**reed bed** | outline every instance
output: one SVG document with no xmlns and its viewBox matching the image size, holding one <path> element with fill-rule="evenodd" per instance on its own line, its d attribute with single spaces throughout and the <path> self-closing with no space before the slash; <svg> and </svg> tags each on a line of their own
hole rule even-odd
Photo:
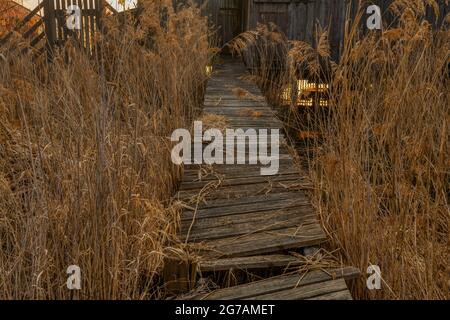
<svg viewBox="0 0 450 320">
<path fill-rule="evenodd" d="M 253 74 L 274 104 L 279 103 L 284 89 L 306 74 L 314 81 L 319 80 L 330 84 L 328 107 L 313 107 L 305 111 L 296 105 L 297 93 L 290 92 L 290 104 L 279 113 L 284 114 L 287 128 L 294 133 L 312 131 L 305 144 L 314 156 L 307 161 L 306 167 L 315 186 L 312 195 L 323 225 L 330 237 L 331 250 L 338 249 L 345 264 L 359 267 L 363 275 L 352 290 L 354 297 L 361 299 L 450 299 L 449 255 L 450 187 L 449 136 L 450 110 L 449 70 L 450 34 L 448 28 L 450 17 L 446 17 L 442 26 L 437 28 L 425 19 L 426 9 L 431 8 L 439 15 L 437 1 L 397 0 L 390 7 L 390 11 L 397 19 L 397 24 L 384 27 L 383 31 L 364 31 L 363 10 L 359 10 L 357 16 L 347 22 L 345 40 L 339 61 L 331 61 L 327 31 L 319 28 L 314 45 L 299 41 L 287 42 L 271 27 L 259 26 L 257 30 L 245 33 L 231 43 L 231 47 L 245 58 L 260 61 L 258 71 Z M 366 269 L 371 264 L 380 266 L 382 279 L 382 290 L 368 290 L 366 286 Z M 277 57 L 275 61 L 284 61 L 283 72 L 271 71 L 273 52 L 264 42 L 272 38 L 286 55 Z M 306 154 L 300 152 L 300 157 L 306 158 Z"/>
<path fill-rule="evenodd" d="M 169 200 L 180 178 L 180 170 L 172 165 L 170 135 L 174 129 L 189 126 L 199 109 L 211 51 L 208 42 L 209 31 L 206 20 L 200 16 L 200 9 L 193 5 L 173 7 L 172 1 L 145 0 L 138 24 L 132 14 L 117 22 L 113 17 L 106 18 L 106 32 L 95 39 L 96 54 L 92 57 L 86 54 L 72 41 L 56 53 L 52 63 L 32 61 L 31 54 L 4 53 L 5 59 L 0 61 L 0 299 L 145 299 L 162 297 L 160 276 L 167 247 L 176 245 L 175 235 L 178 216 L 178 206 Z M 68 290 L 66 270 L 71 264 L 81 267 L 81 290 Z M 15 37 L 10 46 L 24 46 L 20 37 Z"/>
</svg>

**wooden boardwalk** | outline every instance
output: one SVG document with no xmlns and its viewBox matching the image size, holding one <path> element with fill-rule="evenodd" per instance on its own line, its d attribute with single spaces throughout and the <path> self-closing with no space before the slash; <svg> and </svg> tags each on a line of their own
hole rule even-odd
<svg viewBox="0 0 450 320">
<path fill-rule="evenodd" d="M 186 165 L 183 179 L 177 198 L 188 204 L 181 217 L 180 239 L 197 247 L 200 257 L 199 267 L 201 272 L 213 272 L 237 269 L 250 270 L 292 266 L 300 262 L 295 256 L 288 254 L 292 250 L 305 254 L 305 248 L 318 245 L 326 240 L 326 236 L 321 227 L 311 204 L 304 191 L 309 185 L 299 174 L 287 149 L 281 141 L 279 151 L 280 157 L 278 174 L 271 176 L 262 176 L 260 172 L 261 164 Z M 226 128 L 280 129 L 281 134 L 282 125 L 275 117 L 272 110 L 256 85 L 240 78 L 247 73 L 242 62 L 227 60 L 224 64 L 216 65 L 207 86 L 203 113 L 226 118 Z M 280 299 L 320 298 L 351 299 L 350 294 L 344 281 L 356 276 L 359 272 L 351 267 L 329 272 L 317 271 L 309 273 L 301 279 L 298 273 L 271 278 L 252 283 L 219 290 L 210 294 L 196 296 L 196 298 L 227 299 L 259 298 Z"/>
</svg>

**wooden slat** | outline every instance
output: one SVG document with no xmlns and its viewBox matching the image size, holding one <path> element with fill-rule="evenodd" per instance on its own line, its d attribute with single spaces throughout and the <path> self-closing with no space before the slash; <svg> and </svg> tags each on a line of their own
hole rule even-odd
<svg viewBox="0 0 450 320">
<path fill-rule="evenodd" d="M 189 233 L 189 238 L 188 235 L 188 227 L 182 230 L 182 234 L 180 236 L 182 240 L 189 239 L 190 242 L 198 242 L 208 240 L 222 239 L 230 237 L 235 237 L 252 233 L 259 233 L 263 231 L 271 231 L 284 230 L 291 227 L 298 227 L 310 225 L 315 225 L 318 223 L 317 218 L 313 215 L 301 215 L 297 213 L 296 214 L 284 215 L 278 215 L 250 222 L 233 221 L 228 224 L 220 226 L 215 226 L 214 229 L 196 228 L 192 229 Z"/>
<path fill-rule="evenodd" d="M 252 177 L 256 177 L 261 175 L 261 169 L 265 166 L 257 165 L 243 165 L 244 167 L 239 167 L 240 165 L 228 165 L 223 169 L 218 169 L 217 166 L 214 166 L 213 171 L 206 173 L 200 169 L 193 169 L 184 170 L 183 182 L 209 181 L 218 179 L 217 175 L 220 176 L 225 175 L 229 179 L 237 178 L 245 176 Z M 291 165 L 280 163 L 278 172 L 277 177 L 294 174 L 298 174 L 298 170 Z M 287 160 L 290 162 L 290 159 Z"/>
<path fill-rule="evenodd" d="M 61 5 L 61 1 L 67 1 L 65 0 L 55 0 L 55 7 L 56 13 L 55 11 L 56 23 L 56 35 L 58 40 L 59 40 L 63 39 L 64 33 L 65 21 L 65 16 L 66 12 L 62 10 Z"/>
<path fill-rule="evenodd" d="M 81 9 L 80 24 L 80 30 L 76 30 L 75 34 L 79 42 L 81 48 L 85 48 L 87 52 L 89 52 L 87 49 L 85 36 L 84 23 L 84 17 L 87 13 L 87 9 L 85 5 L 85 1 L 83 0 L 76 0 L 76 2 L 77 6 Z"/>
<path fill-rule="evenodd" d="M 85 47 L 87 51 L 87 52 L 91 53 L 91 34 L 89 26 L 89 15 L 85 14 L 83 14 L 82 21 L 82 27 L 84 38 Z M 83 0 L 83 5 L 85 9 L 85 10 L 90 9 L 91 9 L 90 4 L 88 0 Z"/>
<path fill-rule="evenodd" d="M 247 91 L 245 92 L 241 91 L 243 90 L 237 91 L 236 90 L 237 94 L 226 92 L 219 93 L 214 91 L 208 90 L 205 95 L 205 101 L 209 102 L 226 101 L 240 101 L 259 102 L 266 103 L 265 98 L 263 97 L 258 95 L 258 93 L 254 91 L 253 94 Z M 237 95 L 241 93 L 241 96 Z"/>
<path fill-rule="evenodd" d="M 183 176 L 182 182 L 188 183 L 191 182 L 197 182 L 216 181 L 223 177 L 229 179 L 234 179 L 241 178 L 247 176 L 251 178 L 261 176 L 261 166 L 255 165 L 247 165 L 249 171 L 241 170 L 232 170 L 231 167 L 229 171 L 219 171 L 215 170 L 210 172 L 202 171 L 195 171 L 185 172 L 185 176 Z M 292 167 L 285 166 L 287 167 L 279 167 L 279 173 L 275 176 L 280 178 L 280 180 L 285 176 L 289 176 L 293 174 L 298 173 L 297 169 L 293 169 Z M 299 178 L 303 181 L 305 179 Z"/>
<path fill-rule="evenodd" d="M 94 41 L 96 30 L 96 17 L 93 15 L 89 15 L 87 18 L 88 22 L 88 26 L 85 32 L 90 35 L 89 36 L 90 47 L 92 47 L 92 51 L 89 52 L 93 53 L 96 52 L 96 48 L 94 46 Z M 89 8 L 92 9 L 96 9 L 96 4 L 95 0 L 89 0 Z"/>
<path fill-rule="evenodd" d="M 330 280 L 328 281 L 301 286 L 294 288 L 280 291 L 273 293 L 255 296 L 247 299 L 252 300 L 298 300 L 309 299 L 328 294 L 337 292 L 348 291 L 347 286 L 344 279 L 340 278 L 341 279 Z"/>
<path fill-rule="evenodd" d="M 261 183 L 270 183 L 270 182 L 274 183 L 280 181 L 286 182 L 289 181 L 300 181 L 299 175 L 295 174 L 287 174 L 289 175 L 278 176 L 272 177 L 274 176 L 259 176 L 246 178 L 241 177 L 237 178 L 221 180 L 221 186 L 236 186 L 249 185 Z M 208 181 L 201 181 L 197 182 L 183 182 L 180 188 L 183 191 L 202 189 L 206 184 L 211 183 Z"/>
<path fill-rule="evenodd" d="M 353 299 L 348 289 L 343 290 L 338 292 L 327 293 L 323 295 L 307 299 L 305 300 L 353 300 Z"/>
<path fill-rule="evenodd" d="M 256 269 L 269 268 L 280 267 L 295 266 L 303 263 L 298 259 L 293 256 L 288 255 L 276 254 L 273 255 L 253 256 L 247 257 L 229 258 L 221 259 L 205 260 L 201 260 L 199 263 L 200 270 L 203 272 L 218 271 L 227 271 L 233 269 L 239 269 L 243 270 Z"/>
<path fill-rule="evenodd" d="M 33 53 L 33 60 L 35 61 L 40 58 L 43 53 L 44 55 L 44 53 L 46 49 L 46 48 L 47 47 L 43 46 L 38 49 L 38 50 Z"/>
<path fill-rule="evenodd" d="M 251 116 L 251 112 L 254 112 L 264 114 L 264 115 L 269 117 L 269 116 L 273 117 L 274 116 L 273 112 L 274 111 L 269 108 L 249 107 L 230 107 L 222 108 L 206 107 L 203 109 L 205 114 L 213 114 L 227 116 L 247 116 L 247 117 Z"/>
<path fill-rule="evenodd" d="M 40 27 L 43 25 L 43 21 L 44 20 L 40 19 L 31 27 L 26 31 L 23 35 L 24 38 L 28 38 L 35 33 L 38 29 Z"/>
<path fill-rule="evenodd" d="M 196 218 L 194 220 L 194 224 L 192 224 L 192 220 L 182 220 L 180 224 L 180 234 L 184 235 L 189 228 L 193 231 L 207 230 L 211 233 L 216 232 L 212 228 L 220 228 L 232 226 L 240 224 L 257 223 L 266 220 L 268 226 L 270 225 L 270 221 L 280 222 L 290 218 L 298 218 L 309 219 L 314 216 L 314 211 L 309 208 L 297 207 L 271 210 L 262 207 L 259 211 L 251 213 L 241 213 L 233 215 L 227 215 L 218 217 Z"/>
<path fill-rule="evenodd" d="M 282 201 L 276 200 L 267 201 L 262 204 L 260 203 L 238 204 L 234 205 L 231 200 L 229 205 L 215 208 L 202 208 L 195 210 L 197 211 L 191 210 L 184 211 L 181 217 L 182 220 L 192 220 L 195 214 L 196 219 L 207 218 L 215 218 L 239 214 L 258 212 L 266 212 L 268 217 L 273 210 L 280 210 L 290 208 L 306 208 L 310 207 L 310 201 L 303 197 L 300 198 L 296 198 L 286 199 Z"/>
<path fill-rule="evenodd" d="M 104 3 L 106 8 L 110 11 L 111 11 L 111 13 L 115 15 L 118 14 L 118 11 L 106 1 Z"/>
<path fill-rule="evenodd" d="M 63 25 L 62 29 L 61 27 L 61 32 L 60 36 L 63 43 L 65 43 L 67 40 L 69 36 L 69 30 Z M 67 0 L 61 0 L 60 6 L 61 10 L 61 12 L 65 14 L 65 13 L 67 10 Z"/>
<path fill-rule="evenodd" d="M 249 204 L 262 203 L 269 201 L 277 200 L 282 201 L 289 199 L 297 199 L 301 198 L 306 200 L 307 198 L 304 193 L 292 191 L 289 192 L 273 193 L 258 195 L 254 195 L 246 197 L 240 198 L 228 199 L 224 199 L 210 200 L 206 202 L 201 204 L 200 209 L 217 208 L 229 206 L 237 206 L 245 204 Z M 264 212 L 264 207 L 260 209 Z"/>
<path fill-rule="evenodd" d="M 281 179 L 275 181 L 264 181 L 257 183 L 245 185 L 231 186 L 220 186 L 216 189 L 206 192 L 205 196 L 206 200 L 221 199 L 226 199 L 241 198 L 256 195 L 286 192 L 290 186 L 304 186 L 306 189 L 311 187 L 302 180 L 302 179 L 291 180 Z M 178 199 L 185 201 L 190 201 L 198 195 L 200 189 L 194 189 L 190 190 L 180 190 L 177 195 Z"/>
<path fill-rule="evenodd" d="M 270 278 L 237 286 L 217 290 L 210 293 L 196 296 L 194 299 L 220 300 L 233 300 L 244 299 L 266 294 L 269 294 L 304 286 L 315 283 L 321 283 L 335 279 L 341 279 L 350 280 L 359 276 L 359 270 L 351 267 L 346 267 L 340 268 L 326 270 L 326 272 L 321 270 L 311 271 L 306 274 L 289 274 Z"/>
<path fill-rule="evenodd" d="M 45 34 L 46 33 L 42 32 L 39 34 L 34 38 L 30 41 L 30 46 L 34 47 L 38 42 L 44 38 Z"/>
<path fill-rule="evenodd" d="M 208 100 L 204 102 L 204 106 L 207 107 L 215 108 L 226 107 L 236 107 L 245 108 L 255 106 L 267 106 L 267 103 L 263 103 L 254 101 L 249 101 L 229 100 L 228 101 L 222 100 L 218 100 L 214 101 L 210 100 Z"/>
<path fill-rule="evenodd" d="M 235 256 L 236 257 L 272 253 L 295 248 L 299 248 L 307 246 L 317 245 L 325 241 L 326 237 L 319 225 L 317 223 L 298 227 L 269 231 L 265 231 L 252 234 L 248 234 L 233 238 L 222 239 L 205 242 L 207 249 L 202 250 L 201 255 L 206 256 L 229 257 Z"/>
<path fill-rule="evenodd" d="M 20 28 L 30 21 L 33 17 L 39 13 L 39 11 L 43 9 L 45 3 L 41 2 L 25 17 L 19 23 L 16 27 L 15 30 L 19 30 L 17 29 Z"/>
<path fill-rule="evenodd" d="M 8 33 L 2 38 L 0 38 L 0 45 L 2 45 L 11 37 L 14 32 L 17 32 L 24 26 L 29 22 L 30 22 L 33 17 L 36 16 L 43 7 L 45 2 L 41 2 L 27 15 L 20 21 L 12 31 Z"/>
</svg>

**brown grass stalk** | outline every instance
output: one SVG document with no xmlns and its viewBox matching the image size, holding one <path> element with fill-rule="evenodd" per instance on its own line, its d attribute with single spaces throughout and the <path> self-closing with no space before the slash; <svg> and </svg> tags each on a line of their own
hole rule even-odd
<svg viewBox="0 0 450 320">
<path fill-rule="evenodd" d="M 391 13 L 398 18 L 398 23 L 384 27 L 383 31 L 362 32 L 362 12 L 347 22 L 344 45 L 339 62 L 330 61 L 326 30 L 320 30 L 314 45 L 303 42 L 283 42 L 269 33 L 275 32 L 266 26 L 244 35 L 232 46 L 244 57 L 252 50 L 257 57 L 248 58 L 261 62 L 258 66 L 262 85 L 275 106 L 285 86 L 306 75 L 312 80 L 320 79 L 330 84 L 328 108 L 315 107 L 305 111 L 296 106 L 296 96 L 292 96 L 291 106 L 281 113 L 291 133 L 312 132 L 305 149 L 311 151 L 312 159 L 302 152 L 299 156 L 309 159 L 307 167 L 315 186 L 312 195 L 323 225 L 330 236 L 332 249 L 339 249 L 345 264 L 359 267 L 363 275 L 353 291 L 356 298 L 408 299 L 448 299 L 450 290 L 449 254 L 450 188 L 449 136 L 450 108 L 449 54 L 450 50 L 449 15 L 444 20 L 444 25 L 436 28 L 425 18 L 427 6 L 439 13 L 436 1 L 400 0 L 391 4 Z M 280 73 L 264 62 L 275 54 L 265 42 L 270 38 L 275 38 L 274 44 L 288 49 L 286 54 L 277 56 L 277 60 L 285 61 L 284 73 L 273 82 L 274 76 Z M 383 279 L 382 290 L 367 290 L 365 270 L 371 264 L 379 265 Z"/>
<path fill-rule="evenodd" d="M 164 260 L 163 248 L 173 245 L 178 216 L 177 207 L 168 201 L 180 177 L 180 171 L 170 160 L 170 135 L 174 129 L 189 126 L 199 109 L 210 54 L 207 23 L 195 6 L 172 7 L 172 1 L 143 1 L 144 9 L 138 26 L 130 15 L 124 26 L 112 18 L 106 21 L 107 33 L 96 38 L 97 55 L 90 58 L 71 41 L 56 54 L 53 63 L 34 63 L 29 55 L 5 54 L 6 60 L 0 62 L 0 297 L 6 299 L 132 299 L 158 298 L 162 293 L 158 291 L 159 276 Z M 79 265 L 82 273 L 82 290 L 69 291 L 66 287 L 68 265 Z M 163 11 L 167 13 L 163 24 L 159 13 Z"/>
</svg>

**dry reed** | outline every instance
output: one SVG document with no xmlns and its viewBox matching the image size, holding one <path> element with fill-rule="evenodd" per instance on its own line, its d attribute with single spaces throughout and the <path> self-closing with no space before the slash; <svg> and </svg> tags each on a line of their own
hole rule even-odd
<svg viewBox="0 0 450 320">
<path fill-rule="evenodd" d="M 178 216 L 177 207 L 169 201 L 181 173 L 170 161 L 170 135 L 175 128 L 188 127 L 199 108 L 210 55 L 207 23 L 196 6 L 190 5 L 174 8 L 171 1 L 145 0 L 139 25 L 131 15 L 124 24 L 111 18 L 106 20 L 107 32 L 96 39 L 97 54 L 93 58 L 82 52 L 73 41 L 68 43 L 50 64 L 32 62 L 30 55 L 5 54 L 6 60 L 0 63 L 0 298 L 7 299 L 142 299 L 161 297 L 158 285 L 166 247 L 173 244 Z M 82 275 L 81 290 L 68 290 L 66 286 L 68 265 L 80 265 Z"/>
<path fill-rule="evenodd" d="M 272 35 L 273 31 L 266 27 L 240 36 L 231 46 L 248 60 L 248 55 L 255 61 L 273 61 L 273 51 L 266 45 L 267 39 L 274 38 L 277 46 L 282 46 L 287 53 L 276 59 L 285 61 L 286 66 L 281 74 L 275 70 L 276 82 L 270 64 L 260 63 L 256 76 L 269 97 L 276 104 L 283 88 L 298 79 L 300 71 L 306 68 L 312 79 L 323 78 L 330 83 L 328 111 L 315 106 L 306 118 L 294 102 L 298 98 L 293 95 L 285 123 L 296 132 L 307 130 L 315 133 L 307 138 L 315 156 L 308 163 L 310 176 L 315 185 L 312 194 L 323 225 L 330 237 L 332 249 L 339 249 L 345 264 L 359 267 L 363 275 L 353 291 L 355 298 L 410 299 L 450 299 L 449 240 L 450 211 L 449 206 L 450 184 L 449 140 L 450 106 L 449 71 L 450 34 L 448 27 L 450 16 L 445 17 L 443 26 L 436 28 L 425 18 L 427 8 L 431 7 L 438 17 L 439 6 L 432 0 L 396 0 L 389 9 L 398 21 L 397 25 L 385 26 L 383 31 L 361 32 L 362 8 L 356 17 L 347 23 L 343 48 L 339 62 L 331 62 L 326 30 L 320 30 L 314 45 L 303 42 L 280 42 L 281 37 Z M 365 271 L 370 264 L 379 265 L 382 275 L 382 290 L 367 290 Z"/>
</svg>

